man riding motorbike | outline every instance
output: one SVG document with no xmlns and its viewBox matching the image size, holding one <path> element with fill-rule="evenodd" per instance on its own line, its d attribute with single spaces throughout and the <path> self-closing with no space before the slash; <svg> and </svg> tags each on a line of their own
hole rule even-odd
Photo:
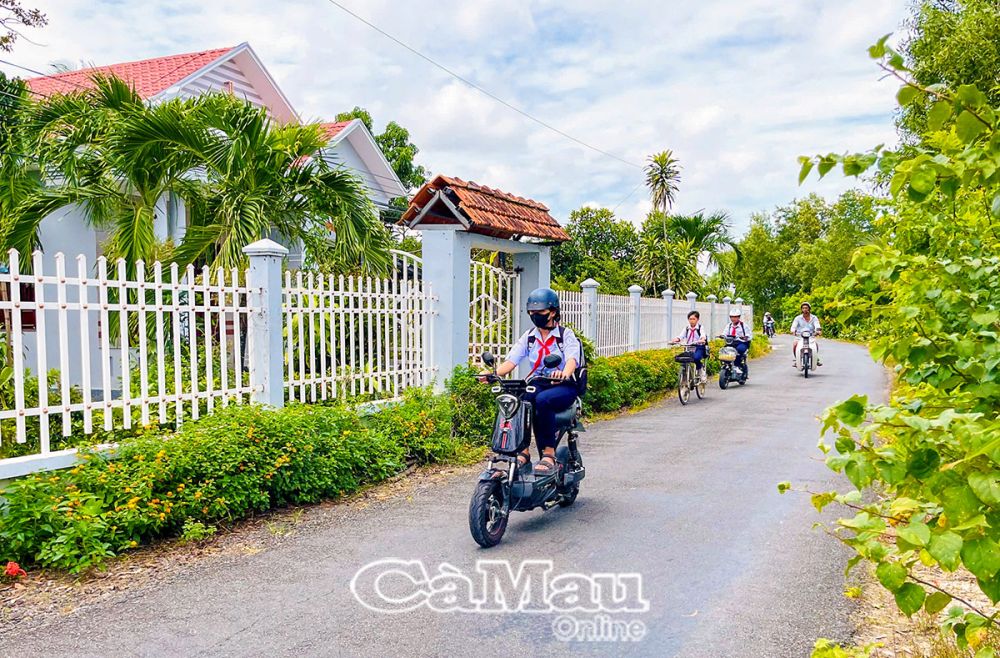
<svg viewBox="0 0 1000 658">
<path fill-rule="evenodd" d="M 528 295 L 526 307 L 534 327 L 519 338 L 512 347 L 505 361 L 497 367 L 496 374 L 502 377 L 512 372 L 524 361 L 532 365 L 529 375 L 541 375 L 560 380 L 571 380 L 581 360 L 582 345 L 572 330 L 560 326 L 560 302 L 557 294 L 551 288 L 538 288 Z M 534 419 L 533 423 L 536 442 L 541 458 L 534 468 L 534 472 L 539 475 L 548 475 L 555 472 L 556 414 L 569 408 L 576 401 L 577 389 L 572 382 L 552 382 L 540 379 L 535 381 L 536 392 L 525 398 L 533 404 Z M 562 358 L 559 368 L 547 368 L 543 361 L 550 354 L 559 354 Z M 530 453 L 526 448 L 518 457 L 518 467 L 523 468 L 530 466 Z"/>
<path fill-rule="evenodd" d="M 818 318 L 811 314 L 811 305 L 807 302 L 803 302 L 800 307 L 801 314 L 794 319 L 791 328 L 791 332 L 795 338 L 793 344 L 793 367 L 799 368 L 798 351 L 801 341 L 801 331 L 810 331 L 812 335 L 811 342 L 811 346 L 816 358 L 816 365 L 821 367 L 822 363 L 819 353 L 819 346 L 816 337 L 821 334 L 821 326 Z"/>
<path fill-rule="evenodd" d="M 737 351 L 737 358 L 733 365 L 741 369 L 746 369 L 747 352 L 749 348 L 749 343 L 752 338 L 752 333 L 750 329 L 746 324 L 742 322 L 741 311 L 738 307 L 732 307 L 729 312 L 730 322 L 723 334 L 737 339 L 746 338 L 743 341 L 737 340 L 733 346 Z"/>
</svg>

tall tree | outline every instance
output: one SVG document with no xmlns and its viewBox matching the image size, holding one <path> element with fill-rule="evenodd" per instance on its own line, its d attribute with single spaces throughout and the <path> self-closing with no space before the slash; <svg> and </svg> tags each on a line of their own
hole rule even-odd
<svg viewBox="0 0 1000 658">
<path fill-rule="evenodd" d="M 664 224 L 664 263 L 666 270 L 666 283 L 669 289 L 674 287 L 671 257 L 667 250 L 668 243 L 666 221 L 675 201 L 681 178 L 681 170 L 678 160 L 674 158 L 672 150 L 668 149 L 650 156 L 645 171 L 645 181 L 650 193 L 653 209 L 661 214 Z"/>
<path fill-rule="evenodd" d="M 719 266 L 721 254 L 730 250 L 734 251 L 738 259 L 740 254 L 736 242 L 730 233 L 730 220 L 728 214 L 722 210 L 706 214 L 703 210 L 691 215 L 678 215 L 670 216 L 668 220 L 668 228 L 670 235 L 682 240 L 689 241 L 698 254 L 707 256 L 709 264 Z"/>
<path fill-rule="evenodd" d="M 943 84 L 954 90 L 963 85 L 975 85 L 984 93 L 991 105 L 1000 104 L 1000 4 L 995 0 L 920 0 L 913 5 L 913 15 L 907 23 L 909 30 L 901 45 L 914 81 L 924 86 Z M 901 107 L 897 124 L 905 136 L 914 138 L 925 131 L 927 111 L 932 103 L 926 98 L 918 95 Z"/>
<path fill-rule="evenodd" d="M 0 50 L 11 52 L 17 39 L 24 36 L 20 33 L 20 28 L 44 27 L 48 22 L 47 16 L 38 9 L 26 8 L 22 6 L 20 0 L 0 0 Z"/>
<path fill-rule="evenodd" d="M 394 121 L 390 121 L 382 132 L 377 134 L 374 131 L 372 115 L 364 108 L 356 107 L 350 111 L 338 114 L 336 120 L 341 122 L 359 118 L 372 134 L 381 151 L 408 192 L 412 191 L 425 183 L 427 179 L 427 170 L 414 162 L 420 150 L 411 142 L 409 131 Z"/>
<path fill-rule="evenodd" d="M 569 224 L 565 227 L 572 239 L 555 247 L 553 251 L 553 276 L 556 284 L 565 287 L 574 287 L 588 278 L 595 278 L 601 285 L 601 291 L 610 294 L 625 294 L 629 286 L 637 282 L 638 278 L 635 266 L 640 244 L 640 238 L 634 225 L 626 220 L 618 219 L 610 209 L 582 207 L 571 212 Z"/>
</svg>

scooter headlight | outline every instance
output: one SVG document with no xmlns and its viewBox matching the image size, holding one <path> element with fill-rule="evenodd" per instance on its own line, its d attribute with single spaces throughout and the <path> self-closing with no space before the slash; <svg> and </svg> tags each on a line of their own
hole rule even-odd
<svg viewBox="0 0 1000 658">
<path fill-rule="evenodd" d="M 497 403 L 504 418 L 508 419 L 513 417 L 517 410 L 519 405 L 519 401 L 515 396 L 508 394 L 497 396 Z"/>
</svg>

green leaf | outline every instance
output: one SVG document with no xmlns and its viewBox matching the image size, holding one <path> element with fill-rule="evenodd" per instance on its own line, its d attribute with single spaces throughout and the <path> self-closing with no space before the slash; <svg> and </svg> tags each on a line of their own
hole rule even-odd
<svg viewBox="0 0 1000 658">
<path fill-rule="evenodd" d="M 876 569 L 876 575 L 880 583 L 890 591 L 895 591 L 901 587 L 906 580 L 907 574 L 907 569 L 897 562 L 882 562 Z"/>
<path fill-rule="evenodd" d="M 1000 578 L 995 577 L 990 579 L 985 579 L 979 578 L 977 581 L 980 588 L 987 596 L 994 605 L 1000 600 Z"/>
<path fill-rule="evenodd" d="M 951 602 L 952 598 L 950 595 L 942 592 L 934 592 L 927 597 L 924 606 L 925 610 L 930 614 L 936 614 L 942 610 Z"/>
<path fill-rule="evenodd" d="M 782 494 L 791 489 L 791 483 L 788 481 L 778 482 L 777 489 L 778 487 L 778 492 Z"/>
<path fill-rule="evenodd" d="M 1000 311 L 987 309 L 975 312 L 972 315 L 972 320 L 979 325 L 984 326 L 988 326 L 996 323 L 1000 317 Z"/>
<path fill-rule="evenodd" d="M 982 502 L 994 507 L 1000 507 L 1000 471 L 993 471 L 989 473 L 976 472 L 972 473 L 968 476 L 968 482 L 973 491 Z"/>
<path fill-rule="evenodd" d="M 912 521 L 910 524 L 904 527 L 897 528 L 897 536 L 913 546 L 925 546 L 929 543 L 931 535 L 929 527 L 925 524 L 919 521 Z"/>
<path fill-rule="evenodd" d="M 933 131 L 940 130 L 952 114 L 952 105 L 949 101 L 939 100 L 932 105 L 928 112 L 928 128 Z"/>
<path fill-rule="evenodd" d="M 939 534 L 934 534 L 931 538 L 929 544 L 928 551 L 946 571 L 953 571 L 960 565 L 960 553 L 963 543 L 962 537 L 956 533 L 949 530 Z"/>
<path fill-rule="evenodd" d="M 870 46 L 868 50 L 869 54 L 872 59 L 880 59 L 885 55 L 886 51 L 885 43 L 892 33 L 888 33 L 881 37 L 874 45 Z"/>
<path fill-rule="evenodd" d="M 1000 194 L 997 194 L 993 199 L 991 206 L 991 213 L 994 218 L 1000 219 Z"/>
<path fill-rule="evenodd" d="M 910 104 L 915 100 L 923 96 L 923 92 L 914 86 L 908 84 L 901 87 L 900 88 L 897 93 L 897 100 L 900 106 L 906 106 Z"/>
<path fill-rule="evenodd" d="M 958 87 L 956 95 L 963 104 L 970 107 L 977 108 L 987 104 L 988 100 L 986 95 L 973 85 L 965 84 Z"/>
<path fill-rule="evenodd" d="M 934 189 L 937 178 L 936 172 L 930 167 L 921 167 L 912 173 L 910 179 L 910 184 L 912 188 L 918 192 L 925 194 L 929 193 Z"/>
<path fill-rule="evenodd" d="M 996 658 L 995 652 L 993 648 L 988 646 L 984 646 L 979 649 L 976 653 L 974 658 Z"/>
<path fill-rule="evenodd" d="M 935 472 L 940 464 L 940 455 L 933 449 L 928 448 L 915 452 L 908 461 L 908 472 L 914 477 L 918 479 L 923 479 Z"/>
<path fill-rule="evenodd" d="M 808 176 L 814 165 L 812 159 L 804 156 L 799 158 L 801 165 L 798 180 L 800 186 Z"/>
<path fill-rule="evenodd" d="M 836 160 L 830 156 L 826 156 L 828 157 L 821 158 L 817 168 L 820 178 L 822 178 L 836 165 Z"/>
<path fill-rule="evenodd" d="M 841 420 L 846 425 L 854 427 L 859 426 L 864 419 L 867 401 L 867 396 L 860 396 L 856 395 L 834 407 L 834 412 L 837 418 Z"/>
<path fill-rule="evenodd" d="M 961 550 L 962 561 L 967 568 L 980 579 L 987 580 L 992 579 L 1000 567 L 1000 545 L 988 537 L 966 541 Z"/>
<path fill-rule="evenodd" d="M 899 589 L 894 592 L 894 597 L 899 608 L 906 616 L 911 616 L 920 610 L 923 604 L 926 594 L 922 587 L 914 583 L 905 583 Z"/>
<path fill-rule="evenodd" d="M 958 117 L 956 124 L 956 132 L 960 140 L 964 143 L 969 143 L 975 140 L 983 131 L 986 127 L 978 118 L 968 111 L 963 111 Z"/>
</svg>

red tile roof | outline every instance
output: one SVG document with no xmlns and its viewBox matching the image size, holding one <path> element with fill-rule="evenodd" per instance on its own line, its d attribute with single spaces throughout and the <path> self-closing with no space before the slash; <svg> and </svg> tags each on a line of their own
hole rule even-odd
<svg viewBox="0 0 1000 658">
<path fill-rule="evenodd" d="M 353 122 L 351 121 L 338 121 L 340 122 L 323 123 L 319 125 L 324 135 L 327 139 L 331 139 L 341 132 L 345 128 Z"/>
<path fill-rule="evenodd" d="M 28 87 L 34 92 L 41 95 L 50 95 L 56 93 L 68 93 L 93 86 L 91 79 L 95 74 L 114 75 L 132 84 L 143 99 L 152 97 L 231 51 L 233 47 L 217 49 L 78 70 L 46 76 L 33 78 L 26 80 Z"/>
<path fill-rule="evenodd" d="M 400 223 L 408 223 L 414 219 L 434 197 L 434 192 L 438 190 L 449 190 L 454 193 L 452 201 L 457 198 L 457 207 L 468 219 L 470 232 L 504 238 L 526 236 L 566 242 L 571 238 L 549 213 L 547 207 L 539 202 L 456 178 L 439 175 L 422 187 L 414 196 L 409 207 L 401 218 Z M 430 224 L 455 222 L 447 210 L 442 209 L 440 213 L 433 207 L 420 222 Z"/>
</svg>

